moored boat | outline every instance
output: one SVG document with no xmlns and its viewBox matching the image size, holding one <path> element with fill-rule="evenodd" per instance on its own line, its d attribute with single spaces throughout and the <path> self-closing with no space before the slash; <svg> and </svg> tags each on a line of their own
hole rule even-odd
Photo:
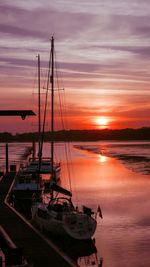
<svg viewBox="0 0 150 267">
<path fill-rule="evenodd" d="M 67 235 L 75 239 L 82 240 L 88 239 L 92 237 L 94 234 L 96 229 L 97 223 L 94 217 L 92 217 L 92 214 L 88 214 L 84 211 L 80 211 L 74 207 L 73 202 L 72 204 L 71 198 L 62 197 L 58 198 L 59 197 L 56 198 L 51 200 L 48 205 L 42 202 L 37 202 L 33 203 L 32 208 L 32 219 L 39 227 L 42 231 L 46 230 L 47 231 L 59 235 L 63 236 Z"/>
<path fill-rule="evenodd" d="M 36 194 L 36 196 L 40 196 L 43 189 L 43 186 L 40 175 L 36 173 L 25 173 L 25 172 L 21 170 L 16 174 L 15 178 L 15 182 L 13 188 L 13 193 L 14 197 L 17 201 L 20 199 L 32 199 L 33 194 Z"/>
<path fill-rule="evenodd" d="M 30 158 L 25 168 L 24 169 L 24 173 L 35 173 L 39 172 L 41 174 L 51 174 L 52 172 L 52 168 L 51 159 L 49 158 L 42 158 L 40 163 L 40 167 L 39 164 L 39 158 Z M 60 178 L 60 174 L 61 166 L 59 162 L 55 162 L 53 166 L 56 180 L 59 180 Z"/>
<path fill-rule="evenodd" d="M 43 192 L 49 190 L 49 184 L 51 180 L 53 175 L 56 181 L 59 181 L 61 168 L 60 162 L 55 162 L 49 157 L 46 158 L 42 156 L 43 141 L 44 137 L 45 119 L 43 125 L 43 131 L 41 134 L 41 112 L 40 107 L 41 109 L 40 100 L 40 57 L 38 54 L 38 152 L 36 157 L 35 147 L 33 145 L 33 155 L 27 161 L 24 165 L 21 165 L 19 170 L 15 176 L 15 182 L 12 191 L 10 200 L 17 209 L 26 214 L 28 213 L 30 214 L 31 203 L 33 198 L 40 199 Z"/>
<path fill-rule="evenodd" d="M 51 150 L 52 172 L 52 177 L 50 185 L 50 199 L 49 203 L 45 203 L 44 200 L 40 201 L 35 198 L 33 201 L 31 212 L 32 216 L 32 221 L 37 224 L 39 228 L 43 231 L 50 232 L 57 235 L 64 236 L 66 235 L 78 240 L 85 240 L 91 238 L 94 234 L 96 229 L 97 223 L 95 217 L 95 215 L 90 208 L 84 206 L 82 210 L 80 210 L 73 205 L 72 200 L 72 192 L 65 189 L 59 185 L 55 177 L 54 166 L 54 142 L 52 139 L 51 144 Z M 51 128 L 52 136 L 54 136 L 54 103 L 53 99 L 54 95 L 54 39 L 52 36 L 51 43 L 51 74 L 50 78 L 51 86 L 52 105 L 51 110 L 51 123 L 52 121 Z"/>
</svg>

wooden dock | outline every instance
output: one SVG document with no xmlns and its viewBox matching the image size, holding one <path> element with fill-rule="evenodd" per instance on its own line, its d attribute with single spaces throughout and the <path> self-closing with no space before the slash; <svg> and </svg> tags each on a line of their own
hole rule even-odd
<svg viewBox="0 0 150 267">
<path fill-rule="evenodd" d="M 75 264 L 71 263 L 67 257 L 53 247 L 39 234 L 28 224 L 19 216 L 4 202 L 7 194 L 12 183 L 14 178 L 14 174 L 8 173 L 10 174 L 5 175 L 3 179 L 0 182 L 0 223 L 5 230 L 18 248 L 23 248 L 23 253 L 29 264 L 34 267 L 52 266 L 57 267 L 61 267 L 78 266 Z"/>
</svg>

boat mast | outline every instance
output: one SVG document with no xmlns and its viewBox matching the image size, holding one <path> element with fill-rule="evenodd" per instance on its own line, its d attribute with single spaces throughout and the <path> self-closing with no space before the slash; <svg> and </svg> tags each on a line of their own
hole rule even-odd
<svg viewBox="0 0 150 267">
<path fill-rule="evenodd" d="M 52 175 L 52 179 L 54 179 L 54 39 L 52 35 L 51 42 L 51 75 L 50 79 L 51 83 L 51 137 L 52 135 L 51 144 L 51 161 Z"/>
<path fill-rule="evenodd" d="M 41 158 L 41 152 L 42 154 L 41 149 L 41 110 L 40 95 L 40 55 L 38 54 L 37 58 L 38 56 L 38 135 L 39 133 L 38 140 L 38 146 L 39 146 L 38 150 L 39 166 L 39 170 L 40 172 Z"/>
</svg>

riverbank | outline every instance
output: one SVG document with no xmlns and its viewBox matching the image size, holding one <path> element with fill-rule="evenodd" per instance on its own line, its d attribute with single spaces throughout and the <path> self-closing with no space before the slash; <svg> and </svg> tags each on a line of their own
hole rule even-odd
<svg viewBox="0 0 150 267">
<path fill-rule="evenodd" d="M 113 140 L 122 141 L 127 141 L 146 140 L 150 141 L 150 127 L 143 127 L 145 128 L 133 129 L 118 129 L 112 130 L 112 129 L 90 130 L 69 130 L 55 131 L 54 136 L 53 134 L 54 141 L 84 141 L 82 142 L 89 141 Z M 38 140 L 38 133 L 36 132 L 31 132 L 29 133 L 22 133 L 14 135 L 10 133 L 0 133 L 0 141 L 3 142 L 37 142 Z M 46 132 L 44 135 L 44 141 L 50 141 L 52 140 L 52 136 L 51 132 Z"/>
</svg>

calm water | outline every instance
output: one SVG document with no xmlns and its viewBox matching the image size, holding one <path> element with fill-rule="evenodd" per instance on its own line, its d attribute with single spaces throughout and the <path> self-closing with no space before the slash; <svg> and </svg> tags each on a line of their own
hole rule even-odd
<svg viewBox="0 0 150 267">
<path fill-rule="evenodd" d="M 8 155 L 9 165 L 13 164 L 17 164 L 16 165 L 20 163 L 20 159 L 21 159 L 24 153 L 27 148 L 31 147 L 32 146 L 28 143 L 12 143 L 8 144 L 8 151 L 9 157 Z M 5 149 L 6 145 L 4 143 L 0 143 L 0 170 L 5 170 L 5 161 L 6 147 Z M 24 161 L 22 158 L 22 162 Z"/>
<path fill-rule="evenodd" d="M 150 267 L 150 257 L 149 253 L 150 247 L 150 202 L 149 198 L 150 192 L 150 143 L 142 142 L 129 143 L 105 142 L 96 142 L 94 143 L 71 143 L 68 150 L 63 143 L 56 144 L 56 151 L 57 159 L 62 161 L 62 184 L 69 188 L 68 176 L 70 176 L 74 202 L 79 206 L 86 204 L 96 211 L 99 203 L 103 213 L 103 219 L 97 217 L 98 226 L 95 236 L 98 255 L 103 257 L 103 267 Z M 13 160 L 18 160 L 24 148 L 27 144 L 10 144 L 15 153 L 10 154 Z M 50 149 L 49 145 L 45 143 L 44 150 L 44 154 L 48 156 Z M 66 154 L 68 158 L 68 164 L 66 160 Z M 3 157 L 0 151 L 0 157 Z"/>
</svg>

